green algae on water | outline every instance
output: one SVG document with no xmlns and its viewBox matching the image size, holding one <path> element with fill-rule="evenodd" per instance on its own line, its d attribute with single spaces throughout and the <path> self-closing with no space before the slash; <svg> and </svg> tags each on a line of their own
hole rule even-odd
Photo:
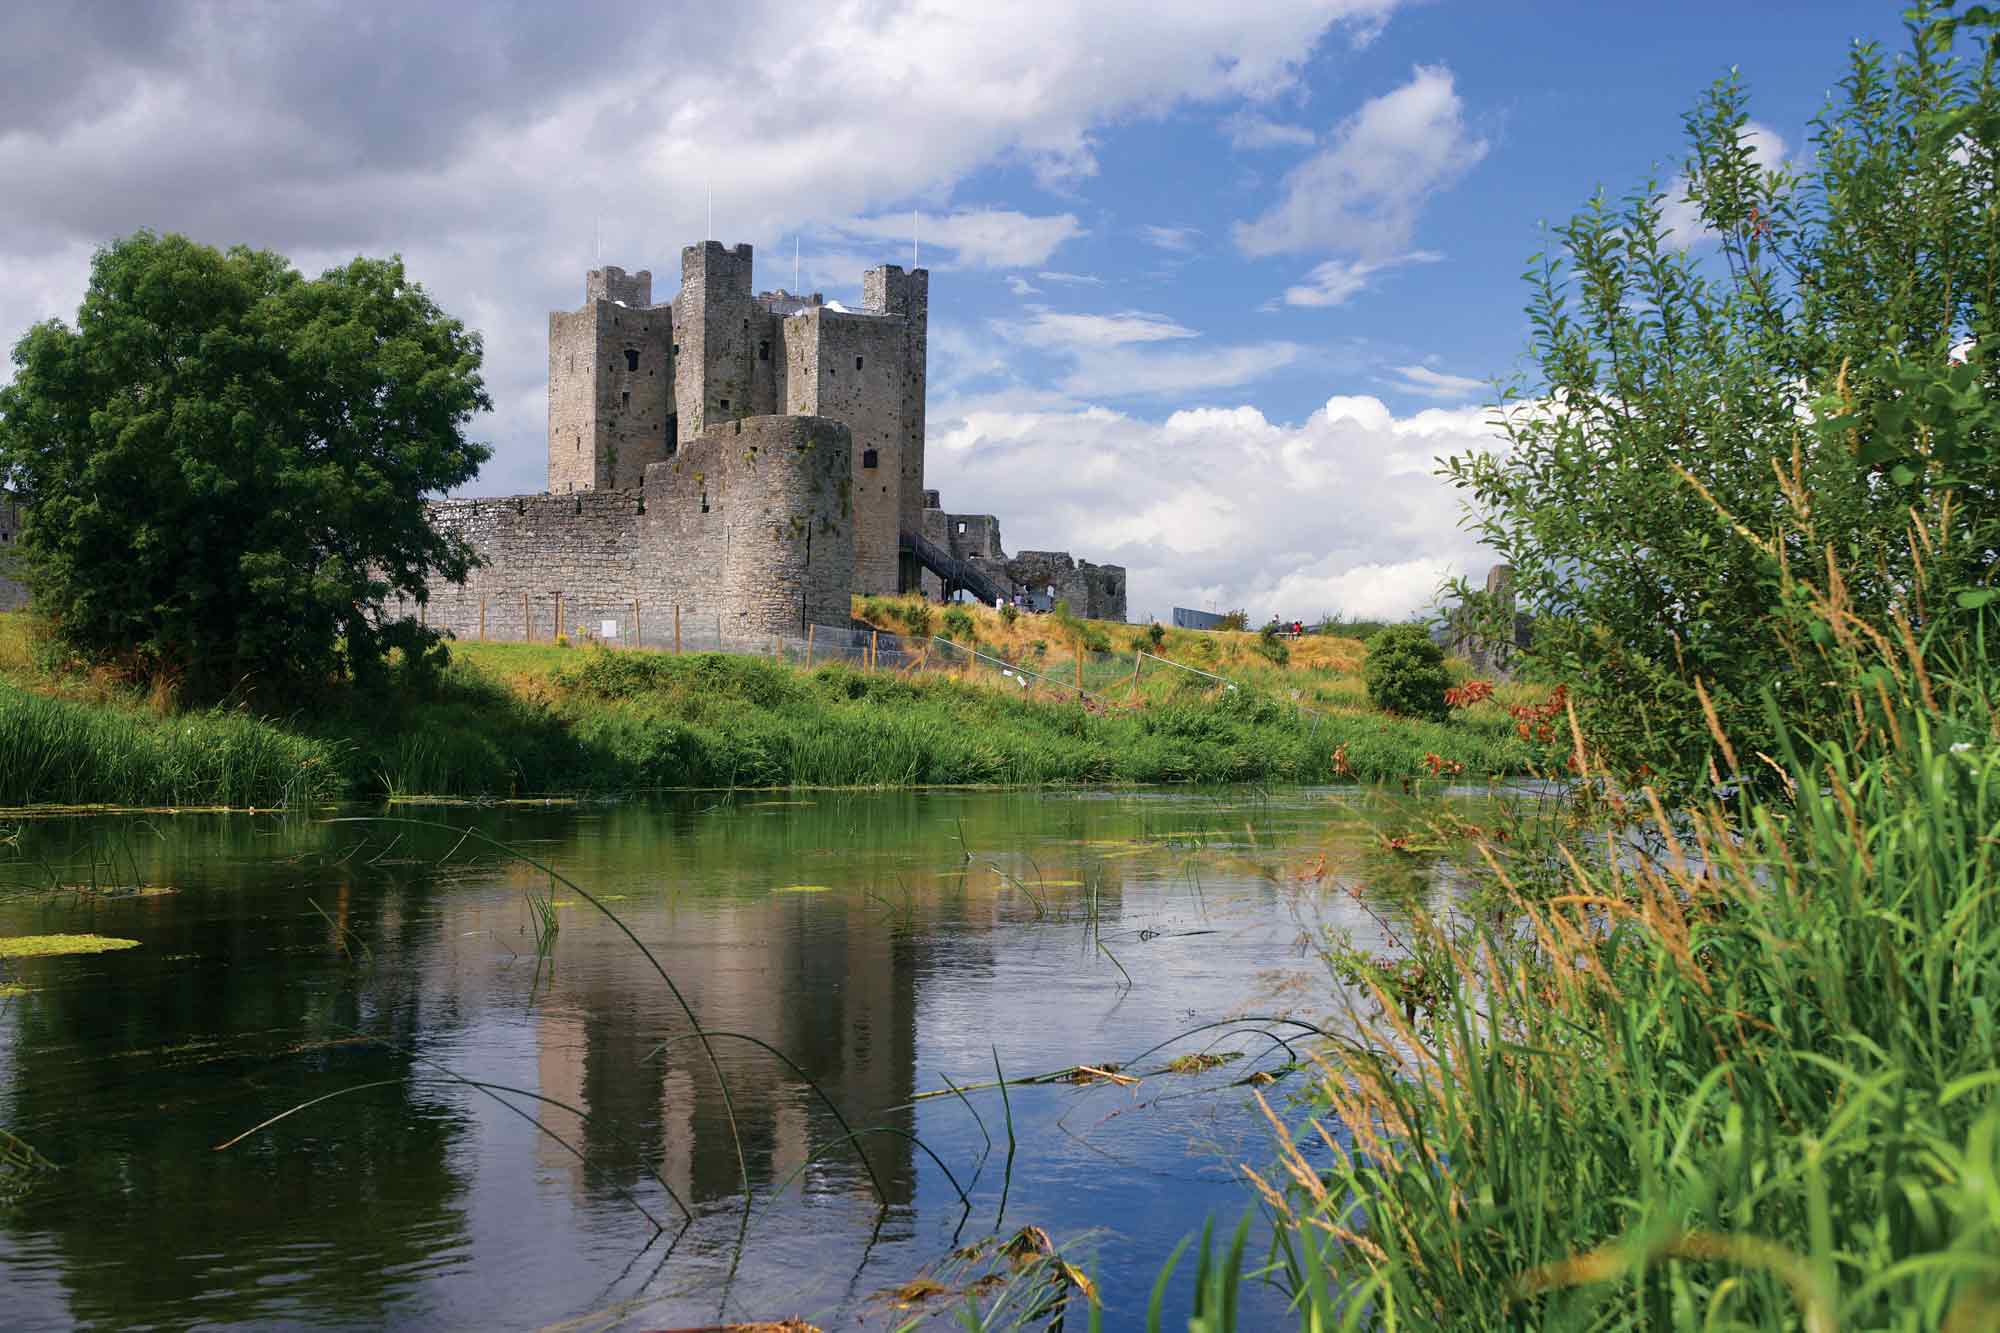
<svg viewBox="0 0 2000 1333">
<path fill-rule="evenodd" d="M 31 958 L 99 953 L 138 947 L 137 940 L 91 934 L 51 934 L 0 938 L 0 958 Z"/>
</svg>

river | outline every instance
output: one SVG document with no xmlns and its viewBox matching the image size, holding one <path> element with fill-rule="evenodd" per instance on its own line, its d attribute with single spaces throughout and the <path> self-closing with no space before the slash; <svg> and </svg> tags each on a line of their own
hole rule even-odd
<svg viewBox="0 0 2000 1333">
<path fill-rule="evenodd" d="M 0 822 L 0 936 L 89 932 L 139 941 L 124 951 L 0 963 L 0 1122 L 58 1166 L 0 1214 L 1 1325 L 32 1328 L 266 1325 L 422 1328 L 653 1328 L 799 1315 L 824 1328 L 892 1327 L 953 1297 L 904 1306 L 896 1289 L 927 1274 L 952 1290 L 987 1270 L 992 1243 L 1035 1225 L 1098 1283 L 1110 1329 L 1136 1325 L 1164 1256 L 1212 1214 L 1224 1230 L 1253 1202 L 1238 1165 L 1270 1160 L 1269 1130 L 1244 1079 L 1310 1050 L 1304 1028 L 1227 1020 L 1275 1014 L 1323 1025 L 1339 1006 L 1310 937 L 1328 923 L 1380 938 L 1350 889 L 1454 892 L 1446 866 L 1381 848 L 1435 809 L 1389 793 L 1346 790 L 702 794 L 606 805 L 431 807 L 325 814 L 102 814 Z M 710 1037 L 714 1063 L 646 954 L 578 892 L 484 839 L 539 860 L 605 903 L 647 947 L 708 1031 L 753 1036 Z M 996 1064 L 1009 1077 L 1118 1063 L 1137 1080 L 992 1087 Z M 1245 1328 L 1281 1323 L 1282 1293 L 1255 1287 Z M 1209 1046 L 1239 1056 L 1196 1074 L 1161 1067 Z M 1287 1117 L 1306 1079 L 1290 1075 L 1262 1090 Z M 1169 1294 L 1184 1323 L 1192 1260 Z M 325 1099 L 218 1151 L 272 1115 Z M 557 928 L 539 950 L 537 897 Z M 1140 1057 L 1203 1024 L 1223 1024 Z"/>
</svg>

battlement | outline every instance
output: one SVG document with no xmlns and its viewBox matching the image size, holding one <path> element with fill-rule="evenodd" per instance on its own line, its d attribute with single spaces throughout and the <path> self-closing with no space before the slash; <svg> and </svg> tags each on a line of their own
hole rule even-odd
<svg viewBox="0 0 2000 1333">
<path fill-rule="evenodd" d="M 863 306 L 868 313 L 880 315 L 897 315 L 918 319 L 927 318 L 929 270 L 919 268 L 906 273 L 899 265 L 889 264 L 866 270 L 863 276 Z"/>
<path fill-rule="evenodd" d="M 652 305 L 652 275 L 649 269 L 630 274 L 615 265 L 587 271 L 585 304 L 607 300 L 633 307 L 648 307 Z"/>
<path fill-rule="evenodd" d="M 730 296 L 748 299 L 752 296 L 753 247 L 748 242 L 727 248 L 720 242 L 712 240 L 682 248 L 682 290 L 684 294 L 700 293 L 704 296 Z"/>
</svg>

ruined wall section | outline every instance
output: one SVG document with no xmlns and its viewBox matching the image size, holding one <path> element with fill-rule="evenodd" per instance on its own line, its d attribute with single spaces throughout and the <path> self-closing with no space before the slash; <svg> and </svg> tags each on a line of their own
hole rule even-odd
<svg viewBox="0 0 2000 1333">
<path fill-rule="evenodd" d="M 640 496 L 637 492 L 597 491 L 588 493 L 443 500 L 428 506 L 438 529 L 467 539 L 484 561 L 461 588 L 444 583 L 432 587 L 423 620 L 467 640 L 479 638 L 481 602 L 485 602 L 485 634 L 491 639 L 520 641 L 532 624 L 532 638 L 547 642 L 555 633 L 555 598 L 561 594 L 568 633 L 591 624 L 582 618 L 601 608 L 626 606 L 642 593 L 637 574 L 642 566 L 640 542 Z"/>
<path fill-rule="evenodd" d="M 1075 560 L 1066 552 L 1023 551 L 1003 564 L 1006 577 L 1023 586 L 1030 594 L 1067 602 L 1071 613 L 1083 618 L 1122 621 L 1127 617 L 1127 573 L 1123 566 L 1094 564 Z"/>
<path fill-rule="evenodd" d="M 718 616 L 723 635 L 802 634 L 807 624 L 847 624 L 854 576 L 855 529 L 851 499 L 851 434 L 842 423 L 812 416 L 757 416 L 731 422 L 683 448 L 673 460 L 649 470 L 643 540 L 658 598 L 678 597 Z"/>
<path fill-rule="evenodd" d="M 670 307 L 651 305 L 651 272 L 628 274 L 612 265 L 587 274 L 585 305 L 576 312 L 551 312 L 549 346 L 549 489 L 556 494 L 605 489 L 631 489 L 643 484 L 644 468 L 671 455 L 674 442 L 673 318 Z"/>
<path fill-rule="evenodd" d="M 28 600 L 27 589 L 20 576 L 22 512 L 17 502 L 8 494 L 0 493 L 0 612 L 24 609 Z"/>
<path fill-rule="evenodd" d="M 998 518 L 992 515 L 950 514 L 931 503 L 921 512 L 920 529 L 923 536 L 934 545 L 961 559 L 974 561 L 1004 584 L 1007 580 L 1001 570 L 1007 558 L 1003 549 Z M 935 600 L 943 596 L 943 581 L 929 569 L 920 569 L 921 590 L 926 597 Z M 934 501 L 937 492 L 930 491 L 923 494 Z"/>
</svg>

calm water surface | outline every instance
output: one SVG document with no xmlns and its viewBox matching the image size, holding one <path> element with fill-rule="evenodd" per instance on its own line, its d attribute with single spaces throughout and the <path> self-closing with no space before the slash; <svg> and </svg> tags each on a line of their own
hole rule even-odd
<svg viewBox="0 0 2000 1333">
<path fill-rule="evenodd" d="M 7 1327 L 261 1325 L 427 1328 L 654 1328 L 799 1314 L 828 1329 L 896 1325 L 889 1290 L 981 1239 L 1039 1225 L 1099 1279 L 1111 1329 L 1135 1324 L 1163 1256 L 1212 1212 L 1229 1225 L 1250 1201 L 1236 1164 L 1270 1159 L 1267 1129 L 1239 1078 L 1286 1059 L 1269 1037 L 1224 1027 L 1137 1062 L 1139 1086 L 1018 1086 L 1009 1093 L 1017 1150 L 1009 1172 L 1003 1100 L 993 1088 L 912 1101 L 923 1092 L 1052 1070 L 1124 1061 L 1200 1023 L 1282 1012 L 1319 1022 L 1335 1010 L 1330 981 L 1301 935 L 1333 923 L 1372 940 L 1376 924 L 1340 886 L 1405 881 L 1448 894 L 1445 870 L 1379 851 L 1380 835 L 1419 824 L 1424 808 L 1351 790 L 1271 793 L 848 793 L 559 808 L 399 809 L 455 829 L 265 815 L 131 815 L 29 820 L 0 852 L 0 935 L 90 931 L 139 940 L 135 950 L 0 965 L 0 1121 L 64 1168 L 0 1216 L 0 1323 Z M 707 1029 L 752 1035 L 789 1056 L 858 1130 L 870 1172 L 808 1081 L 750 1041 L 716 1038 L 751 1183 L 750 1217 L 720 1084 L 677 1002 L 633 943 L 569 889 L 555 886 L 556 941 L 538 960 L 528 894 L 548 891 L 548 876 L 455 831 L 470 828 L 513 844 L 603 897 L 655 954 Z M 1244 1056 L 1202 1076 L 1148 1072 L 1232 1029 L 1219 1046 Z M 299 1102 L 340 1092 L 222 1151 L 215 1147 Z M 525 1090 L 516 1113 L 458 1078 Z M 1274 1291 L 1249 1325 L 1279 1320 Z"/>
</svg>

